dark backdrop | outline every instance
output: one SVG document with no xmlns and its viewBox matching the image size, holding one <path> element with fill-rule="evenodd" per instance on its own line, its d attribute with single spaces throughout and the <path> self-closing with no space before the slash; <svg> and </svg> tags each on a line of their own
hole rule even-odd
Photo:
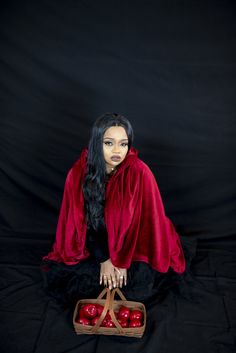
<svg viewBox="0 0 236 353">
<path fill-rule="evenodd" d="M 163 1 L 159 0 L 141 1 L 59 1 L 53 0 L 23 1 L 0 1 L 0 253 L 1 353 L 29 353 L 120 352 L 165 352 L 222 353 L 235 352 L 236 290 L 235 260 L 236 204 L 235 152 L 236 112 L 235 88 L 236 84 L 236 6 L 234 1 Z M 140 156 L 151 168 L 156 177 L 168 215 L 172 220 L 191 256 L 184 282 L 184 296 L 171 292 L 161 301 L 148 303 L 148 326 L 143 340 L 109 337 L 74 336 L 70 310 L 62 311 L 43 291 L 39 264 L 42 256 L 50 250 L 53 241 L 66 174 L 88 142 L 91 125 L 98 116 L 107 111 L 119 112 L 129 118 L 135 130 L 135 147 L 140 151 Z"/>
</svg>

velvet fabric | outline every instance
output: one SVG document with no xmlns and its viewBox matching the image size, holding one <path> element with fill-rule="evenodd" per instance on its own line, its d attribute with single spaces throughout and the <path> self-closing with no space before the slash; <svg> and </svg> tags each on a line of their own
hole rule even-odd
<svg viewBox="0 0 236 353">
<path fill-rule="evenodd" d="M 116 173 L 107 181 L 104 215 L 108 236 L 108 244 L 111 261 L 116 266 L 128 269 L 133 261 L 141 261 L 147 263 L 158 272 L 166 273 L 170 267 L 177 273 L 184 273 L 186 265 L 180 239 L 170 219 L 166 216 L 163 204 L 156 180 L 148 166 L 139 158 L 136 150 L 131 148 L 125 159 L 118 167 Z M 66 179 L 64 193 L 57 227 L 56 238 L 52 251 L 44 259 L 62 262 L 68 265 L 74 265 L 89 257 L 89 252 L 86 246 L 86 234 L 87 230 L 82 186 L 86 171 L 86 165 L 87 149 L 83 149 L 80 158 L 69 171 Z"/>
</svg>

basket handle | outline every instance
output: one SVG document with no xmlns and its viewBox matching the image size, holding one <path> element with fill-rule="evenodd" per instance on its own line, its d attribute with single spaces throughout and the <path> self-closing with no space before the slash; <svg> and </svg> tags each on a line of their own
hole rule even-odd
<svg viewBox="0 0 236 353">
<path fill-rule="evenodd" d="M 116 292 L 119 295 L 122 300 L 126 300 L 125 296 L 123 294 L 120 290 L 119 288 L 116 288 L 112 291 L 110 299 L 109 312 L 111 316 L 112 320 L 114 323 L 119 332 L 120 333 L 124 334 L 125 332 L 124 330 L 118 321 L 114 313 L 113 306 L 114 299 Z"/>
<path fill-rule="evenodd" d="M 97 299 L 102 299 L 105 295 L 106 294 L 110 295 L 110 290 L 109 289 L 105 287 L 102 291 L 98 296 Z"/>
<path fill-rule="evenodd" d="M 119 295 L 121 299 L 125 301 L 127 300 L 125 296 L 123 294 L 119 288 L 115 288 L 112 292 L 111 295 L 111 299 L 113 302 L 116 293 Z"/>
<path fill-rule="evenodd" d="M 99 318 L 96 323 L 92 328 L 91 331 L 92 333 L 96 333 L 100 326 L 108 311 L 110 303 L 110 298 L 111 294 L 109 289 L 108 288 L 104 288 L 102 292 L 101 292 L 97 298 L 98 299 L 100 299 L 106 295 L 106 299 L 105 303 L 104 308 Z"/>
</svg>

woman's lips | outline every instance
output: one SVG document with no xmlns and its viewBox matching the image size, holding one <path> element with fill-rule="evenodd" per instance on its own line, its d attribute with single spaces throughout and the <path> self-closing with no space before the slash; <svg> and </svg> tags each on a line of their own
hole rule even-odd
<svg viewBox="0 0 236 353">
<path fill-rule="evenodd" d="M 121 157 L 117 156 L 113 156 L 112 155 L 111 160 L 117 162 L 121 160 Z"/>
</svg>

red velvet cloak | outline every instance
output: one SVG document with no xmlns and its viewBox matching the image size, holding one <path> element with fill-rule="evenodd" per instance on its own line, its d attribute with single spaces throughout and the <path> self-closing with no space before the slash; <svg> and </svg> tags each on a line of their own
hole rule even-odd
<svg viewBox="0 0 236 353">
<path fill-rule="evenodd" d="M 131 148 L 122 164 L 118 167 L 116 173 L 109 179 L 106 190 L 106 199 L 104 213 L 108 236 L 108 244 L 111 261 L 116 267 L 129 268 L 132 261 L 142 261 L 148 263 L 154 269 L 160 272 L 167 272 L 170 266 L 176 273 L 183 273 L 185 269 L 185 260 L 179 237 L 175 230 L 173 225 L 166 215 L 158 187 L 154 176 L 148 166 L 138 158 L 136 150 Z M 88 257 L 89 253 L 85 246 L 85 241 L 87 228 L 84 210 L 84 200 L 82 190 L 82 185 L 86 170 L 87 149 L 84 149 L 79 159 L 69 171 L 66 179 L 64 193 L 57 226 L 56 237 L 52 252 L 43 258 L 64 263 L 70 265 L 76 264 Z"/>
</svg>

